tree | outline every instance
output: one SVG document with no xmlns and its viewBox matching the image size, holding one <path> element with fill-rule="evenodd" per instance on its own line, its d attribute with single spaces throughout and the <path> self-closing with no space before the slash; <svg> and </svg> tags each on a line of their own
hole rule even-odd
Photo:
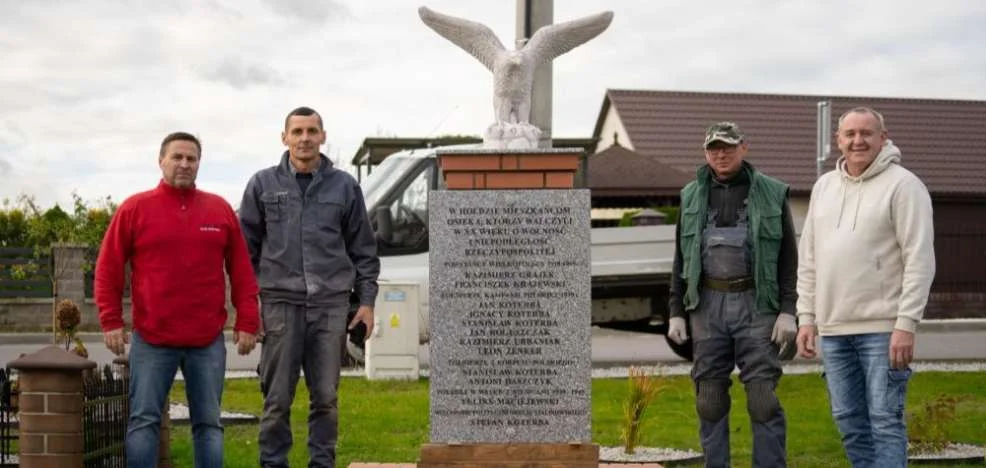
<svg viewBox="0 0 986 468">
<path fill-rule="evenodd" d="M 117 205 L 108 196 L 97 201 L 95 207 L 89 207 L 77 193 L 72 192 L 73 210 L 70 214 L 57 205 L 43 211 L 32 196 L 22 195 L 18 197 L 18 208 L 4 210 L 4 217 L 0 219 L 0 245 L 15 245 L 4 243 L 16 241 L 24 243 L 19 246 L 32 247 L 37 258 L 47 257 L 51 259 L 47 275 L 52 285 L 53 298 L 59 295 L 59 282 L 72 265 L 65 257 L 52 256 L 52 247 L 62 244 L 83 245 L 87 247 L 87 258 L 83 265 L 83 269 L 92 269 L 95 259 L 95 252 L 100 244 Z M 57 317 L 57 305 L 53 300 L 52 317 L 53 334 L 58 330 Z M 22 213 L 20 219 L 16 213 Z M 57 340 L 57 334 L 52 337 Z"/>
<path fill-rule="evenodd" d="M 27 245 L 27 216 L 23 209 L 17 208 L 11 206 L 9 199 L 4 199 L 2 205 L 2 210 L 0 210 L 0 247 L 18 247 Z"/>
</svg>

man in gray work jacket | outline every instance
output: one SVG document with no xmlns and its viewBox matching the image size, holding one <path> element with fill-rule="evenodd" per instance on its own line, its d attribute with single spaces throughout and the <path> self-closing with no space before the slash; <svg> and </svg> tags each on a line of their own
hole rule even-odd
<svg viewBox="0 0 986 468">
<path fill-rule="evenodd" d="M 359 298 L 359 309 L 348 325 L 350 329 L 361 323 L 366 327 L 366 338 L 372 333 L 374 304 L 378 289 L 377 280 L 380 267 L 374 234 L 369 223 L 361 190 L 352 176 L 335 168 L 319 149 L 326 139 L 321 116 L 311 108 L 301 107 L 289 112 L 281 139 L 287 148 L 278 165 L 260 171 L 251 178 L 244 192 L 239 215 L 261 291 L 263 334 L 259 371 L 264 402 L 259 434 L 260 464 L 264 468 L 288 467 L 287 456 L 293 442 L 289 418 L 299 374 L 302 369 L 310 395 L 308 447 L 311 467 L 334 467 L 338 425 L 337 394 L 351 291 Z"/>
<path fill-rule="evenodd" d="M 682 190 L 671 292 L 668 338 L 680 345 L 688 339 L 686 321 L 690 325 L 694 343 L 694 362 L 692 377 L 695 384 L 697 412 L 700 420 L 700 436 L 707 467 L 724 468 L 730 466 L 729 422 L 731 373 L 736 366 L 745 388 L 753 438 L 753 467 L 786 467 L 786 420 L 774 390 L 782 374 L 779 354 L 793 355 L 795 350 L 797 245 L 789 206 L 787 185 L 760 172 L 743 160 L 749 147 L 737 125 L 730 122 L 720 122 L 707 128 L 703 145 L 707 163 L 698 169 L 696 178 Z"/>
</svg>

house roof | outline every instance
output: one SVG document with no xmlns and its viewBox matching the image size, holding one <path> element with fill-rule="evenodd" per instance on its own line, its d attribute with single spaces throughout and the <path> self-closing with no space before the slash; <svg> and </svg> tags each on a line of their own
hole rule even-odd
<svg viewBox="0 0 986 468">
<path fill-rule="evenodd" d="M 380 164 L 386 157 L 394 153 L 407 149 L 426 148 L 436 146 L 444 146 L 460 144 L 479 143 L 483 139 L 473 136 L 447 136 L 449 137 L 427 138 L 366 137 L 351 159 L 352 165 L 361 165 L 365 164 L 374 165 Z"/>
<path fill-rule="evenodd" d="M 588 156 L 588 184 L 594 196 L 656 196 L 677 195 L 683 186 L 691 180 L 690 176 L 659 161 L 654 156 L 645 156 L 616 144 L 598 153 Z"/>
<path fill-rule="evenodd" d="M 884 115 L 890 138 L 902 150 L 902 164 L 920 177 L 935 195 L 986 196 L 986 183 L 981 182 L 986 170 L 986 101 L 758 94 L 631 90 L 607 90 L 593 136 L 598 138 L 611 105 L 622 122 L 634 150 L 642 155 L 649 156 L 690 175 L 697 166 L 704 163 L 701 147 L 703 131 L 711 123 L 724 120 L 736 122 L 744 132 L 751 149 L 746 159 L 766 173 L 789 183 L 796 192 L 809 192 L 816 178 L 816 110 L 818 101 L 831 101 L 832 130 L 836 130 L 838 116 L 856 106 L 870 106 Z M 833 137 L 830 156 L 824 170 L 832 169 L 839 152 Z"/>
</svg>

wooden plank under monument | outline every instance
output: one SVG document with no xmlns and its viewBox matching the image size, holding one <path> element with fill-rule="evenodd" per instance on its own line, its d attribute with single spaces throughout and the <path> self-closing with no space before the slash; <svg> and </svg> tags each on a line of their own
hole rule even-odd
<svg viewBox="0 0 986 468">
<path fill-rule="evenodd" d="M 500 443 L 496 444 L 426 444 L 422 446 L 418 468 L 597 468 L 599 447 L 594 444 Z"/>
</svg>

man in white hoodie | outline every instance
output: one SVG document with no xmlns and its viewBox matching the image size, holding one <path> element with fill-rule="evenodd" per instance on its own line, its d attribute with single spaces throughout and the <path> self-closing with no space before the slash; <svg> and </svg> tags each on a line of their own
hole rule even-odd
<svg viewBox="0 0 986 468">
<path fill-rule="evenodd" d="M 907 382 L 910 378 L 916 327 L 922 318 L 935 271 L 932 206 L 928 191 L 919 178 L 900 165 L 900 151 L 889 139 L 882 115 L 871 108 L 853 108 L 840 117 L 837 138 L 842 155 L 835 170 L 822 176 L 813 188 L 799 246 L 798 293 L 797 311 L 799 320 L 798 351 L 805 358 L 817 356 L 816 335 L 820 335 L 823 364 L 833 416 L 840 431 L 847 456 L 854 467 L 904 467 L 907 460 L 907 437 L 903 416 Z"/>
</svg>

